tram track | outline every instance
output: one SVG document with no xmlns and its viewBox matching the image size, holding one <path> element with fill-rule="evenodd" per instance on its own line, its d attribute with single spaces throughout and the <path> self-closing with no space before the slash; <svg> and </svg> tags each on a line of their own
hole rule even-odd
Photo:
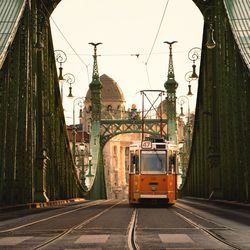
<svg viewBox="0 0 250 250">
<path fill-rule="evenodd" d="M 226 249 L 245 250 L 250 248 L 243 248 L 248 245 L 237 244 L 236 231 L 231 225 L 225 226 L 223 221 L 217 221 L 203 211 L 199 212 L 186 205 L 178 204 L 170 208 L 160 207 L 148 207 L 141 206 L 132 208 L 122 200 L 106 200 L 80 204 L 76 207 L 74 206 L 69 212 L 68 208 L 50 211 L 42 217 L 28 218 L 23 220 L 23 222 L 29 222 L 22 225 L 15 224 L 11 227 L 1 231 L 0 236 L 0 249 L 2 245 L 7 249 L 11 249 L 10 239 L 14 242 L 19 240 L 26 239 L 26 242 L 20 243 L 17 249 L 28 249 L 33 250 L 44 249 L 59 249 L 77 247 L 85 248 L 124 249 L 134 250 L 145 249 L 179 249 L 185 247 L 185 249 L 211 249 L 211 245 L 216 249 Z M 229 238 L 231 234 L 235 238 Z M 3 242 L 7 242 L 4 246 Z"/>
<path fill-rule="evenodd" d="M 212 231 L 215 230 L 229 230 L 234 231 L 234 229 L 223 225 L 214 221 L 203 217 L 185 208 L 178 204 L 178 206 L 176 203 L 176 208 L 180 209 L 180 210 L 185 212 L 196 218 L 205 222 L 212 223 L 219 227 L 213 228 L 209 228 L 202 225 L 200 224 L 202 223 L 197 223 L 192 219 L 191 219 L 179 212 L 175 212 L 177 211 L 173 212 L 178 216 L 197 229 L 211 236 L 218 241 L 231 248 L 235 250 L 248 250 L 248 249 L 241 247 L 232 242 L 230 242 L 218 234 Z"/>
<path fill-rule="evenodd" d="M 131 250 L 139 250 L 140 248 L 136 242 L 136 234 L 135 236 L 136 228 L 138 212 L 138 209 L 134 209 L 133 214 L 132 212 L 131 220 L 129 224 L 128 231 L 128 249 Z"/>
<path fill-rule="evenodd" d="M 62 221 L 65 219 L 65 216 L 74 216 L 74 213 L 78 213 L 75 216 L 81 211 L 89 208 L 96 207 L 97 209 L 95 212 L 83 219 L 79 222 L 72 225 L 67 226 L 67 228 L 63 229 L 57 229 L 53 231 L 53 229 L 48 229 L 46 232 L 53 235 L 45 236 L 48 238 L 41 242 L 37 243 L 28 249 L 33 250 L 41 249 L 49 247 L 56 242 L 69 234 L 75 230 L 80 229 L 91 222 L 95 220 L 102 215 L 121 203 L 122 201 L 115 202 L 110 200 L 103 200 L 101 201 L 96 201 L 89 203 L 91 204 L 78 205 L 77 208 L 74 208 L 69 211 L 65 211 L 61 212 L 57 210 L 57 214 L 44 218 L 37 220 L 18 226 L 13 227 L 0 231 L 0 236 L 12 235 L 19 235 L 25 233 L 26 235 L 29 231 L 34 232 L 33 226 L 39 227 L 39 223 L 47 223 L 49 220 L 53 225 L 53 220 L 63 218 Z M 100 205 L 104 205 L 108 207 L 98 212 Z M 46 231 L 42 230 L 38 230 L 42 233 Z"/>
<path fill-rule="evenodd" d="M 74 225 L 68 229 L 65 230 L 59 234 L 51 238 L 45 242 L 44 242 L 37 246 L 32 248 L 31 250 L 35 250 L 42 249 L 45 247 L 47 247 L 52 244 L 53 244 L 58 240 L 72 232 L 72 231 L 80 229 L 84 226 L 85 226 L 89 223 L 93 221 L 102 215 L 121 203 L 121 201 L 117 202 L 106 209 L 98 213 L 93 216 L 90 217 L 76 225 Z"/>
<path fill-rule="evenodd" d="M 103 201 L 100 201 L 96 202 L 92 202 L 89 204 L 85 204 L 87 205 L 81 206 L 77 205 L 77 208 L 76 208 L 72 210 L 56 214 L 42 219 L 36 220 L 32 222 L 28 223 L 18 226 L 10 228 L 4 230 L 0 230 L 0 234 L 2 233 L 6 233 L 15 231 L 26 227 L 34 225 L 38 223 L 47 221 L 55 218 L 69 214 L 80 210 L 95 206 L 100 204 L 104 202 Z"/>
<path fill-rule="evenodd" d="M 245 250 L 249 249 L 239 244 L 235 241 L 231 240 L 227 237 L 232 232 L 236 231 L 231 227 L 226 226 L 218 222 L 213 221 L 211 218 L 207 218 L 188 209 L 177 204 L 176 204 L 172 211 L 173 214 L 190 225 L 192 228 L 185 227 L 181 228 L 181 227 L 145 227 L 145 225 L 142 229 L 142 216 L 139 222 L 138 217 L 140 213 L 140 208 L 134 208 L 129 225 L 128 232 L 127 242 L 129 250 L 135 250 L 144 249 L 146 245 L 142 240 L 142 231 L 146 235 L 150 235 L 150 231 L 153 232 L 151 235 L 155 235 L 154 237 L 161 235 L 171 235 L 171 231 L 182 230 L 178 235 L 184 235 L 185 231 L 194 229 L 200 232 L 200 235 L 209 235 L 210 239 L 213 243 L 216 249 L 217 249 L 220 245 L 222 249 Z M 177 241 L 174 243 L 172 239 L 169 241 L 176 245 L 176 247 L 181 245 L 181 243 Z M 203 245 L 200 245 L 201 249 L 207 249 L 207 246 Z M 193 249 L 191 245 L 188 246 L 184 249 Z M 169 244 L 165 249 L 172 249 Z M 159 246 L 162 244 L 168 244 L 164 240 Z M 139 229 L 139 238 L 137 238 L 137 232 Z M 178 234 L 179 233 L 173 233 L 173 235 Z M 194 245 L 195 249 L 199 249 Z M 189 233 L 185 234 L 189 236 Z M 198 242 L 193 244 L 199 244 Z M 225 237 L 223 236 L 228 235 Z"/>
</svg>

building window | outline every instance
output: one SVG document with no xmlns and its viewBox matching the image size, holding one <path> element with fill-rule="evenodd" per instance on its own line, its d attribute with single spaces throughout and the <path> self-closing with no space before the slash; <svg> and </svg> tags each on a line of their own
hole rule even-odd
<svg viewBox="0 0 250 250">
<path fill-rule="evenodd" d="M 114 155 L 117 155 L 117 146 L 114 146 L 113 149 Z"/>
<path fill-rule="evenodd" d="M 108 112 L 112 112 L 112 106 L 110 105 L 108 105 L 107 110 Z"/>
<path fill-rule="evenodd" d="M 125 150 L 125 156 L 128 156 L 129 154 L 129 147 L 126 147 Z"/>
</svg>

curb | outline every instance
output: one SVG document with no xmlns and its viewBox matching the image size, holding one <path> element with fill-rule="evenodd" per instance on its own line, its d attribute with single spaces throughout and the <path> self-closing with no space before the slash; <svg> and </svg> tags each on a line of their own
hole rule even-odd
<svg viewBox="0 0 250 250">
<path fill-rule="evenodd" d="M 250 209 L 250 203 L 246 203 L 234 201 L 223 200 L 213 199 L 209 199 L 194 197 L 188 196 L 184 196 L 180 199 L 194 200 L 204 202 L 210 203 L 219 204 L 235 207 L 246 209 Z"/>
<path fill-rule="evenodd" d="M 43 202 L 30 203 L 17 205 L 11 206 L 0 207 L 0 212 L 3 212 L 12 211 L 25 209 L 40 208 L 45 208 L 49 207 L 58 206 L 70 203 L 77 202 L 81 202 L 86 201 L 85 199 L 81 198 L 71 198 L 73 199 L 61 200 L 57 200 L 53 201 Z"/>
</svg>

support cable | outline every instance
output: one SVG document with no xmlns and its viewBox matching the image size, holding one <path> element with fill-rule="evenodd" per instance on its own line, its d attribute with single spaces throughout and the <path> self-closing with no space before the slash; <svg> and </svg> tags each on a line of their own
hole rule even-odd
<svg viewBox="0 0 250 250">
<path fill-rule="evenodd" d="M 150 80 L 148 69 L 148 63 L 154 48 L 156 42 L 161 28 L 166 12 L 169 1 L 170 0 L 167 0 L 163 13 L 158 29 L 156 35 L 152 46 L 149 54 L 147 58 L 146 62 L 144 62 L 147 76 L 148 82 L 150 89 L 152 89 L 151 85 Z"/>
<path fill-rule="evenodd" d="M 157 32 L 152 46 L 148 57 L 145 63 L 147 65 L 151 56 L 153 50 L 157 39 L 161 28 L 162 23 L 166 13 L 167 8 L 169 1 L 170 0 L 167 0 L 164 10 L 159 26 Z"/>
<path fill-rule="evenodd" d="M 86 68 L 87 75 L 88 81 L 89 84 L 90 82 L 90 80 L 88 67 L 89 65 L 85 63 L 73 47 L 70 43 L 66 37 L 60 29 L 59 27 L 51 16 L 50 17 L 50 18 L 55 26 L 66 42 L 70 47 L 81 62 Z M 44 5 L 44 1 L 43 0 L 41 1 L 44 7 L 48 14 L 49 14 L 49 12 L 45 4 Z"/>
</svg>

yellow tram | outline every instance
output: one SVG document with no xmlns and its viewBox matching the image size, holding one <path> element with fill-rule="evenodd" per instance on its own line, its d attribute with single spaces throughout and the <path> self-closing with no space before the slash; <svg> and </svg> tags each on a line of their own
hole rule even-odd
<svg viewBox="0 0 250 250">
<path fill-rule="evenodd" d="M 129 204 L 139 204 L 145 201 L 155 202 L 159 202 L 167 204 L 175 204 L 177 197 L 177 146 L 169 142 L 162 139 L 156 139 L 148 141 L 139 141 L 130 145 L 129 151 L 130 155 L 129 170 Z"/>
</svg>

